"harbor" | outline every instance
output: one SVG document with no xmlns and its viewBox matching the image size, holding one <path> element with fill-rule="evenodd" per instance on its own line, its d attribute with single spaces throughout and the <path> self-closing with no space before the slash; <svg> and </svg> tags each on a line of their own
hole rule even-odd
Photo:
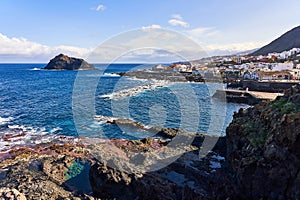
<svg viewBox="0 0 300 200">
<path fill-rule="evenodd" d="M 237 103 L 244 103 L 246 104 L 253 105 L 262 101 L 271 101 L 275 100 L 278 96 L 283 96 L 283 93 L 276 93 L 264 92 L 254 91 L 244 90 L 226 89 L 217 89 L 213 97 L 221 99 L 226 97 L 226 101 L 228 102 Z"/>
</svg>

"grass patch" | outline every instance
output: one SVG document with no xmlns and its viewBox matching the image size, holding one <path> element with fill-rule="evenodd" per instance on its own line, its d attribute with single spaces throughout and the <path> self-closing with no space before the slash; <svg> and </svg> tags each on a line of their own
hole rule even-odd
<svg viewBox="0 0 300 200">
<path fill-rule="evenodd" d="M 269 133 L 266 131 L 262 132 L 261 132 L 254 134 L 250 134 L 248 137 L 248 139 L 252 146 L 254 146 L 256 148 L 262 148 L 269 137 Z"/>
<path fill-rule="evenodd" d="M 292 102 L 287 101 L 283 100 L 278 100 L 280 101 L 276 101 L 271 105 L 271 109 L 273 110 L 277 110 L 281 115 L 288 114 L 293 114 L 300 111 L 300 109 L 299 105 L 297 105 Z"/>
<path fill-rule="evenodd" d="M 283 105 L 280 111 L 280 112 L 282 115 L 285 114 L 291 114 L 297 112 L 298 108 L 298 106 L 291 102 L 287 102 L 287 103 Z"/>
</svg>

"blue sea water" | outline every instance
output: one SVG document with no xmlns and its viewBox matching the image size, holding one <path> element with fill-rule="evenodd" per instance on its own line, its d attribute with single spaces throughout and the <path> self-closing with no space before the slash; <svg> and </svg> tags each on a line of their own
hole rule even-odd
<svg viewBox="0 0 300 200">
<path fill-rule="evenodd" d="M 23 130 L 40 132 L 44 134 L 50 133 L 53 134 L 71 136 L 81 136 L 75 125 L 73 117 L 72 102 L 74 91 L 74 83 L 79 73 L 87 79 L 93 79 L 98 80 L 94 100 L 95 114 L 99 115 L 117 117 L 127 117 L 143 123 L 150 126 L 157 125 L 167 127 L 180 127 L 183 122 L 189 124 L 188 120 L 183 120 L 187 115 L 182 112 L 185 108 L 181 106 L 182 101 L 188 100 L 189 96 L 188 94 L 185 99 L 179 99 L 177 92 L 185 89 L 187 86 L 192 89 L 196 97 L 193 102 L 188 103 L 196 108 L 189 111 L 199 113 L 199 121 L 195 128 L 195 123 L 191 122 L 192 129 L 202 133 L 219 134 L 225 134 L 225 130 L 232 118 L 233 113 L 245 105 L 222 102 L 211 98 L 211 92 L 208 88 L 215 88 L 222 87 L 222 85 L 211 85 L 191 83 L 178 83 L 145 91 L 132 96 L 127 99 L 126 109 L 126 114 L 121 114 L 124 112 L 113 112 L 113 106 L 118 104 L 118 99 L 101 98 L 101 96 L 110 94 L 119 90 L 127 89 L 147 84 L 145 80 L 139 80 L 127 77 L 110 76 L 110 73 L 126 71 L 139 66 L 136 64 L 115 64 L 108 66 L 99 64 L 95 66 L 101 70 L 84 72 L 72 71 L 52 71 L 38 70 L 46 65 L 44 64 L 0 64 L 0 133 L 8 132 L 15 127 L 23 127 Z M 84 136 L 97 137 L 98 132 L 93 132 L 93 128 L 101 129 L 107 138 L 128 138 L 132 139 L 145 137 L 148 135 L 142 131 L 131 132 L 118 127 L 102 123 L 96 120 L 92 122 L 87 119 L 87 125 L 88 129 Z M 213 132 L 215 126 L 221 126 L 221 131 L 214 133 Z M 99 80 L 94 78 L 98 78 L 101 73 L 105 73 Z"/>
</svg>

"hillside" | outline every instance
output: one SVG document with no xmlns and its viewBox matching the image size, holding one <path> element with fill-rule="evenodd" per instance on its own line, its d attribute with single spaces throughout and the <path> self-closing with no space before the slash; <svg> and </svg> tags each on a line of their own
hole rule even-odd
<svg viewBox="0 0 300 200">
<path fill-rule="evenodd" d="M 241 109 L 239 112 L 234 114 L 234 119 L 226 131 L 227 149 L 227 160 L 229 165 L 233 171 L 234 185 L 239 196 L 237 199 L 300 199 L 300 151 L 299 153 L 300 144 L 300 86 L 297 85 L 286 91 L 285 95 L 272 102 L 263 102 L 245 110 Z"/>
<path fill-rule="evenodd" d="M 295 48 L 300 48 L 300 26 L 294 28 L 286 33 L 284 34 L 280 37 L 273 41 L 269 44 L 263 47 L 251 54 L 250 53 L 251 56 L 266 55 L 269 53 L 277 52 L 278 53 Z"/>
</svg>

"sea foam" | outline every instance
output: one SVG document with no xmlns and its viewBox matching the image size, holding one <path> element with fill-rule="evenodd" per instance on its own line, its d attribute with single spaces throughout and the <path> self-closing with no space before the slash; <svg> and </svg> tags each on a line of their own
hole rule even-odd
<svg viewBox="0 0 300 200">
<path fill-rule="evenodd" d="M 171 82 L 160 80 L 156 81 L 155 81 L 152 83 L 146 84 L 132 88 L 126 89 L 116 92 L 110 93 L 112 94 L 107 94 L 99 96 L 101 98 L 118 99 L 134 96 L 142 92 L 149 90 L 154 90 L 157 88 L 162 87 L 166 87 Z"/>
<path fill-rule="evenodd" d="M 4 125 L 13 120 L 14 118 L 13 117 L 9 117 L 5 118 L 0 117 L 0 125 Z"/>
<path fill-rule="evenodd" d="M 0 130 L 0 153 L 7 152 L 13 149 L 17 149 L 22 147 L 26 147 L 26 146 L 52 142 L 56 140 L 62 140 L 59 135 L 55 134 L 63 129 L 59 128 L 61 127 L 57 127 L 47 131 L 45 127 L 41 127 L 37 128 L 23 125 L 8 125 L 7 128 L 3 129 Z M 69 138 L 67 137 L 63 137 L 64 140 L 69 140 Z"/>
</svg>

